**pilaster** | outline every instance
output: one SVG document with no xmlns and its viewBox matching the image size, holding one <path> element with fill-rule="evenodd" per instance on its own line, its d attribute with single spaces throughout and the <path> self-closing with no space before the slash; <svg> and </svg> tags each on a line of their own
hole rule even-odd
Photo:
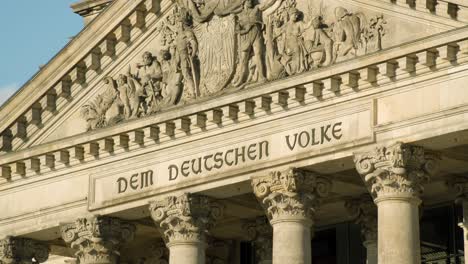
<svg viewBox="0 0 468 264">
<path fill-rule="evenodd" d="M 120 254 L 119 249 L 122 244 L 131 241 L 134 237 L 136 227 L 132 224 L 117 218 L 102 216 L 95 216 L 87 218 L 79 218 L 74 223 L 63 225 L 61 228 L 62 237 L 67 244 L 70 244 L 70 247 L 77 250 L 76 255 L 80 264 L 93 264 L 97 263 L 104 264 L 112 264 L 117 263 Z"/>
<path fill-rule="evenodd" d="M 34 240 L 26 238 L 12 237 L 6 237 L 0 241 L 0 264 L 25 264 L 42 263 L 48 260 L 49 253 L 49 247 L 44 243 Z"/>
</svg>

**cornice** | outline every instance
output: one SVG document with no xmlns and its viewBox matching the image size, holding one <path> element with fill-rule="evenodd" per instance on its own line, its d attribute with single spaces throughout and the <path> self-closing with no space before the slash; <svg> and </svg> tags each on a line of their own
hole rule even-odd
<svg viewBox="0 0 468 264">
<path fill-rule="evenodd" d="M 147 117 L 107 128 L 33 147 L 29 149 L 7 154 L 2 156 L 2 177 L 7 178 L 13 164 L 18 162 L 25 163 L 29 166 L 48 166 L 60 162 L 63 157 L 68 160 L 76 158 L 77 149 L 79 155 L 97 155 L 121 148 L 130 143 L 137 148 L 150 144 L 174 141 L 176 133 L 190 136 L 194 133 L 204 133 L 207 125 L 211 129 L 228 124 L 236 124 L 237 119 L 248 120 L 261 113 L 285 111 L 290 106 L 299 107 L 311 102 L 318 102 L 325 93 L 333 98 L 339 94 L 330 91 L 330 79 L 335 78 L 341 78 L 343 83 L 340 89 L 353 89 L 358 97 L 361 90 L 415 77 L 423 73 L 433 72 L 434 68 L 441 69 L 453 66 L 455 61 L 459 63 L 466 62 L 467 47 L 466 42 L 468 28 L 462 28 L 427 38 L 402 46 L 341 63 L 309 73 L 270 83 L 266 85 L 257 85 L 236 93 L 227 94 L 212 98 L 183 107 L 168 110 L 159 115 Z M 424 61 L 428 52 L 434 53 L 434 49 L 439 51 L 440 57 L 434 61 Z M 408 66 L 408 56 L 417 56 L 422 58 L 416 65 Z M 349 79 L 356 74 L 361 77 L 355 81 Z M 403 66 L 397 70 L 394 66 L 396 62 Z"/>
</svg>

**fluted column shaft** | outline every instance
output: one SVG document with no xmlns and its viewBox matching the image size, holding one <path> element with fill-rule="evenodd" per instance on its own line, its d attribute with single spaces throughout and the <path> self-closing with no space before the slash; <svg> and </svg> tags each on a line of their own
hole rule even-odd
<svg viewBox="0 0 468 264">
<path fill-rule="evenodd" d="M 419 224 L 419 206 L 421 202 L 419 195 L 423 192 L 422 184 L 429 180 L 430 175 L 436 172 L 436 165 L 439 158 L 437 154 L 416 146 L 401 143 L 397 143 L 388 147 L 378 148 L 372 152 L 361 154 L 355 156 L 356 167 L 373 197 L 378 209 L 378 264 L 421 264 Z"/>
<path fill-rule="evenodd" d="M 192 194 L 185 194 L 177 197 L 172 196 L 159 201 L 154 201 L 150 203 L 150 209 L 151 215 L 156 225 L 162 233 L 169 251 L 169 264 L 205 264 L 206 260 L 206 233 L 222 215 L 223 209 L 222 205 L 205 196 Z"/>
<path fill-rule="evenodd" d="M 75 222 L 61 226 L 62 237 L 67 244 L 72 248 L 76 250 L 76 256 L 80 264 L 113 264 L 117 263 L 120 255 L 120 248 L 123 243 L 133 240 L 136 229 L 135 225 L 117 218 L 102 216 L 95 216 L 87 218 L 78 218 Z"/>
<path fill-rule="evenodd" d="M 311 241 L 311 228 L 313 224 L 314 216 L 319 204 L 320 199 L 328 195 L 331 187 L 331 182 L 327 179 L 310 172 L 300 169 L 293 168 L 280 172 L 273 172 L 268 176 L 253 178 L 252 183 L 255 195 L 262 205 L 273 228 L 273 245 L 272 264 L 279 264 L 290 263 L 299 264 L 309 264 L 312 262 Z"/>
</svg>

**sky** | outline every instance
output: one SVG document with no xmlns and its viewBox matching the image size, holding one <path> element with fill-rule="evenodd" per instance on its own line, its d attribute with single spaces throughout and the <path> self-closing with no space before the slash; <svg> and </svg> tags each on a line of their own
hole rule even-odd
<svg viewBox="0 0 468 264">
<path fill-rule="evenodd" d="M 69 5 L 79 0 L 3 0 L 0 7 L 0 106 L 17 90 L 35 74 L 39 70 L 39 66 L 45 64 L 69 42 L 71 37 L 75 36 L 83 27 L 82 18 L 73 12 Z"/>
</svg>

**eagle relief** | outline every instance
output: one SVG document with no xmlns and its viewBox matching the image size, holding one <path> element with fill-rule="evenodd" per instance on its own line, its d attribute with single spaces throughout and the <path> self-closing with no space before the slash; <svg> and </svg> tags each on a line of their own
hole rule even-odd
<svg viewBox="0 0 468 264">
<path fill-rule="evenodd" d="M 156 114 L 164 109 L 194 101 L 200 98 L 247 88 L 249 84 L 266 82 L 310 71 L 361 55 L 382 50 L 382 40 L 386 33 L 386 21 L 383 14 L 368 18 L 363 12 L 353 12 L 341 6 L 327 7 L 321 0 L 174 0 L 174 7 L 160 22 L 155 32 L 158 36 L 158 52 L 154 54 L 148 51 L 141 54 L 141 61 L 128 67 L 127 71 L 116 76 L 105 78 L 106 89 L 82 107 L 81 114 L 87 122 L 89 130 L 110 126 L 126 120 Z"/>
</svg>

